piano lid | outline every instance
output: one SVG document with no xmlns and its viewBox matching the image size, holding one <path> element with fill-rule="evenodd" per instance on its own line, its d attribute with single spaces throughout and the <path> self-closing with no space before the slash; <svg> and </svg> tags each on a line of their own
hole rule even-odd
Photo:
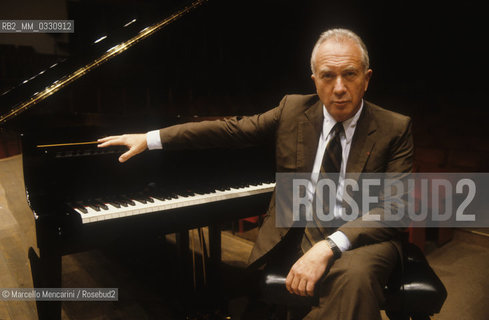
<svg viewBox="0 0 489 320">
<path fill-rule="evenodd" d="M 195 0 L 164 19 L 152 25 L 146 26 L 141 26 L 136 19 L 132 19 L 123 25 L 124 30 L 124 34 L 128 35 L 125 39 L 121 40 L 117 37 L 102 36 L 94 42 L 92 50 L 86 52 L 81 56 L 63 60 L 50 66 L 49 68 L 30 78 L 25 80 L 16 87 L 0 94 L 0 126 L 36 105 L 72 83 L 83 77 L 88 73 L 110 60 L 124 52 L 129 48 L 147 38 L 168 25 L 205 3 L 208 0 Z M 18 101 L 18 97 L 22 97 L 22 100 Z M 21 95 L 15 93 L 21 91 Z"/>
</svg>

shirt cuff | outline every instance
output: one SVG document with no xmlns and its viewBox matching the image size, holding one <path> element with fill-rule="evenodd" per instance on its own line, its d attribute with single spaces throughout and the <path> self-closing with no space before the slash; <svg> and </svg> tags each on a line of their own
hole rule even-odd
<svg viewBox="0 0 489 320">
<path fill-rule="evenodd" d="M 351 245 L 350 241 L 344 233 L 340 231 L 337 231 L 332 234 L 328 236 L 336 245 L 341 251 L 342 252 L 344 252 L 350 249 Z"/>
<path fill-rule="evenodd" d="M 147 144 L 149 150 L 161 149 L 163 148 L 162 145 L 159 130 L 152 130 L 154 131 L 149 131 L 146 136 Z"/>
</svg>

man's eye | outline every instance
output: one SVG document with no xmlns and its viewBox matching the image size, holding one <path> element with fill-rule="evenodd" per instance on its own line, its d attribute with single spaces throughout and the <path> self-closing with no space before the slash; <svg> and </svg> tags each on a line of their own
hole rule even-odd
<svg viewBox="0 0 489 320">
<path fill-rule="evenodd" d="M 322 76 L 323 79 L 333 79 L 334 77 L 334 75 L 330 73 L 324 73 Z"/>
<path fill-rule="evenodd" d="M 349 78 L 349 79 L 353 78 L 358 74 L 354 71 L 347 71 L 346 73 L 345 71 L 344 77 Z"/>
</svg>

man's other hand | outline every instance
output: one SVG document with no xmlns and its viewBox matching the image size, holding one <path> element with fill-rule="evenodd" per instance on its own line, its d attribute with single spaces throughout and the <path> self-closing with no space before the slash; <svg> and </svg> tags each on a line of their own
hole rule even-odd
<svg viewBox="0 0 489 320">
<path fill-rule="evenodd" d="M 324 240 L 317 243 L 300 258 L 296 262 L 292 267 L 287 276 L 286 281 L 286 288 L 290 293 L 304 296 L 308 295 L 313 297 L 315 285 L 323 275 L 330 260 L 333 256 L 333 252 Z"/>
<path fill-rule="evenodd" d="M 102 148 L 105 147 L 122 145 L 128 147 L 129 150 L 123 154 L 118 158 L 121 163 L 128 160 L 134 156 L 146 150 L 147 146 L 146 134 L 125 134 L 118 136 L 111 136 L 99 139 L 97 141 L 101 143 L 97 146 Z"/>
</svg>

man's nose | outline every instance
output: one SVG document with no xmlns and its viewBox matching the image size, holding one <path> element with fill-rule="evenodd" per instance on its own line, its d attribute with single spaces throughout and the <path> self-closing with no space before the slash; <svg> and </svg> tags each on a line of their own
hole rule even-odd
<svg viewBox="0 0 489 320">
<path fill-rule="evenodd" d="M 334 93 L 337 95 L 342 95 L 346 93 L 346 88 L 344 84 L 344 82 L 341 76 L 340 76 L 336 78 L 334 89 Z"/>
</svg>

